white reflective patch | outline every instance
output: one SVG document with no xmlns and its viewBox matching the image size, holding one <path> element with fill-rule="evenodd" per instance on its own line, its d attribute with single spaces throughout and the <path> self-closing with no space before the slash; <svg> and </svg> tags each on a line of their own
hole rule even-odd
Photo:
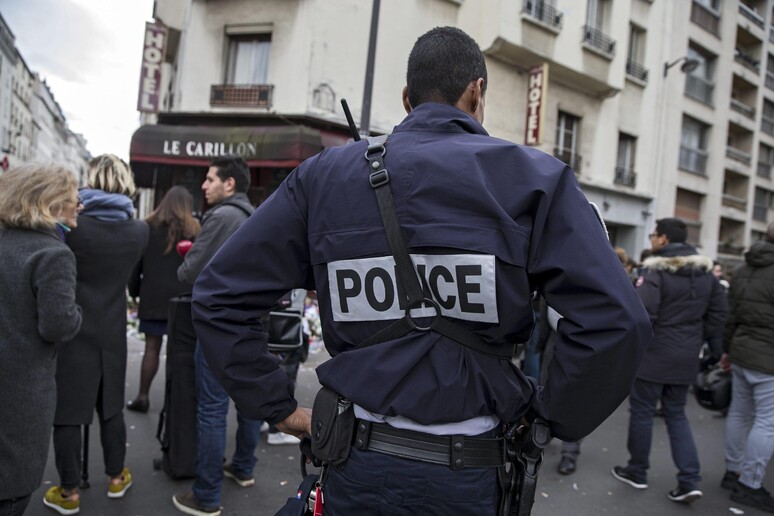
<svg viewBox="0 0 774 516">
<path fill-rule="evenodd" d="M 417 255 L 411 255 L 420 278 L 424 291 L 439 304 L 444 315 L 462 320 L 498 323 L 495 274 L 495 257 L 490 255 Z M 395 262 L 392 256 L 383 257 L 336 261 L 328 264 L 329 285 L 334 320 L 340 322 L 391 320 L 402 318 L 406 308 L 398 305 L 406 297 L 397 293 L 400 288 L 396 280 Z M 413 317 L 428 317 L 435 314 L 434 308 L 429 306 L 411 311 Z"/>
</svg>

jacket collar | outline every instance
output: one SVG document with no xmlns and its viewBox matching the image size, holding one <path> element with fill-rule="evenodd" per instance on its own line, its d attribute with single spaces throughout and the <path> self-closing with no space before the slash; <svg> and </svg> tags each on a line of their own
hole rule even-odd
<svg viewBox="0 0 774 516">
<path fill-rule="evenodd" d="M 643 263 L 643 267 L 650 270 L 658 270 L 673 273 L 689 269 L 697 269 L 707 273 L 711 271 L 714 265 L 712 260 L 708 257 L 697 254 L 689 255 L 653 256 L 646 259 Z"/>
<path fill-rule="evenodd" d="M 399 125 L 394 128 L 394 132 L 415 131 L 424 131 L 479 134 L 488 136 L 488 133 L 479 122 L 463 111 L 451 105 L 429 102 L 425 102 L 414 109 Z"/>
</svg>

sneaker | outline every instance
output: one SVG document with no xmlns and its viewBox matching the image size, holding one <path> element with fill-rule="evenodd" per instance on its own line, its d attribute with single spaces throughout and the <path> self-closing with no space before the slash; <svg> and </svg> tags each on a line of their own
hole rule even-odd
<svg viewBox="0 0 774 516">
<path fill-rule="evenodd" d="M 673 490 L 668 493 L 668 497 L 671 501 L 689 504 L 690 503 L 702 497 L 703 495 L 702 491 L 695 489 L 687 489 L 683 487 L 679 486 Z"/>
<path fill-rule="evenodd" d="M 121 473 L 121 481 L 117 485 L 111 481 L 108 485 L 108 489 L 107 496 L 110 498 L 122 498 L 130 487 L 132 486 L 132 476 L 128 468 L 124 467 Z"/>
<path fill-rule="evenodd" d="M 726 470 L 721 482 L 721 489 L 732 490 L 736 484 L 740 476 L 740 473 L 735 472 L 728 470 Z"/>
<path fill-rule="evenodd" d="M 300 439 L 292 435 L 280 432 L 268 434 L 267 441 L 268 445 L 279 445 L 298 444 L 300 441 Z"/>
<path fill-rule="evenodd" d="M 65 516 L 79 513 L 80 499 L 73 500 L 63 494 L 63 488 L 59 486 L 54 486 L 47 490 L 44 496 L 43 503 L 50 508 Z"/>
<path fill-rule="evenodd" d="M 181 512 L 195 516 L 221 516 L 222 507 L 205 507 L 199 503 L 192 491 L 177 492 L 173 497 L 174 506 Z"/>
<path fill-rule="evenodd" d="M 633 476 L 626 468 L 619 466 L 615 466 L 611 472 L 613 477 L 637 489 L 646 489 L 648 486 L 645 481 L 641 481 Z"/>
<path fill-rule="evenodd" d="M 774 499 L 765 488 L 761 487 L 757 489 L 750 488 L 737 481 L 730 495 L 731 500 L 741 504 L 757 508 L 766 512 L 774 513 Z"/>
<path fill-rule="evenodd" d="M 563 475 L 569 475 L 575 472 L 577 467 L 575 459 L 571 457 L 567 456 L 563 456 L 558 466 L 558 472 Z"/>
<path fill-rule="evenodd" d="M 254 476 L 250 475 L 246 475 L 238 472 L 234 469 L 233 464 L 228 463 L 223 466 L 223 472 L 225 477 L 233 479 L 239 486 L 244 487 L 250 487 L 255 484 L 255 480 Z"/>
<path fill-rule="evenodd" d="M 260 432 L 266 432 L 269 430 L 270 426 L 265 420 L 260 427 Z"/>
</svg>

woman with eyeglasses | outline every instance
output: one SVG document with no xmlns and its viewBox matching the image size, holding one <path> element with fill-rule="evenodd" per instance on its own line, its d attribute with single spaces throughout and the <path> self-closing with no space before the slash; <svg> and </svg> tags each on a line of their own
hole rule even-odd
<svg viewBox="0 0 774 516">
<path fill-rule="evenodd" d="M 126 286 L 132 271 L 147 245 L 149 231 L 146 222 L 134 218 L 134 208 L 131 198 L 136 191 L 131 171 L 126 163 L 112 154 L 104 154 L 89 161 L 87 187 L 79 192 L 84 207 L 77 220 L 78 228 L 67 234 L 66 241 L 76 258 L 77 270 L 76 300 L 83 310 L 83 324 L 78 336 L 64 346 L 59 355 L 57 369 L 57 400 L 53 437 L 54 449 L 60 484 L 49 488 L 44 497 L 44 505 L 65 516 L 79 512 L 80 502 L 78 488 L 81 476 L 82 425 L 90 425 L 96 408 L 107 478 L 106 495 L 113 500 L 123 497 L 132 484 L 131 474 L 125 466 L 126 430 L 123 413 L 127 354 L 126 324 L 127 318 Z"/>
<path fill-rule="evenodd" d="M 76 303 L 76 258 L 64 241 L 64 235 L 76 227 L 79 206 L 76 176 L 71 171 L 59 166 L 28 165 L 12 169 L 0 175 L 0 264 L 0 361 L 0 511 L 1 515 L 19 516 L 24 513 L 33 492 L 40 486 L 46 465 L 56 402 L 55 370 L 57 353 L 61 351 L 62 343 L 75 337 L 81 326 L 81 309 Z"/>
</svg>

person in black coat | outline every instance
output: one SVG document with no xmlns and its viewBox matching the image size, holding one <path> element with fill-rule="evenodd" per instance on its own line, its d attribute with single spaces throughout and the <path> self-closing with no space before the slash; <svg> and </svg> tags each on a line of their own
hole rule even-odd
<svg viewBox="0 0 774 516">
<path fill-rule="evenodd" d="M 668 493 L 669 500 L 688 504 L 704 495 L 698 488 L 701 478 L 697 451 L 685 412 L 687 394 L 699 371 L 699 352 L 705 341 L 722 334 L 728 309 L 728 304 L 723 288 L 712 273 L 713 261 L 708 257 L 699 255 L 693 246 L 686 244 L 687 230 L 685 223 L 676 217 L 657 220 L 655 232 L 650 235 L 654 255 L 643 262 L 643 271 L 635 286 L 651 320 L 654 336 L 640 365 L 630 396 L 630 418 L 627 444 L 630 457 L 627 467 L 615 466 L 612 473 L 615 478 L 638 489 L 647 489 L 647 474 L 652 436 L 653 419 L 657 403 L 661 403 L 668 430 L 673 459 L 678 471 L 677 475 L 678 487 Z"/>
<path fill-rule="evenodd" d="M 127 403 L 127 409 L 146 414 L 149 408 L 149 389 L 158 369 L 162 338 L 166 334 L 169 298 L 190 291 L 190 287 L 177 280 L 177 270 L 184 260 L 176 251 L 176 244 L 182 240 L 191 240 L 198 234 L 200 227 L 199 223 L 192 215 L 193 198 L 184 186 L 174 186 L 165 195 L 156 209 L 145 219 L 149 226 L 150 234 L 147 248 L 142 258 L 135 268 L 129 283 L 130 297 L 139 298 L 138 315 L 140 321 L 139 330 L 145 334 L 145 351 L 142 361 L 139 389 L 136 398 Z"/>
<path fill-rule="evenodd" d="M 132 484 L 131 474 L 124 464 L 126 448 L 126 430 L 123 414 L 127 351 L 126 329 L 127 313 L 126 285 L 133 269 L 143 253 L 148 240 L 148 226 L 144 221 L 133 219 L 134 209 L 130 196 L 136 191 L 130 168 L 116 156 L 107 154 L 96 157 L 89 162 L 88 187 L 79 191 L 84 208 L 78 218 L 78 227 L 68 234 L 66 242 L 75 255 L 77 266 L 76 300 L 83 310 L 83 321 L 80 332 L 75 339 L 63 345 L 58 358 L 56 378 L 57 388 L 57 403 L 54 421 L 54 451 L 61 485 L 52 487 L 46 492 L 44 503 L 61 514 L 65 505 L 80 502 L 78 489 L 81 473 L 81 425 L 90 425 L 96 407 L 99 420 L 106 474 L 109 478 L 107 494 L 110 498 L 121 498 Z"/>
</svg>

